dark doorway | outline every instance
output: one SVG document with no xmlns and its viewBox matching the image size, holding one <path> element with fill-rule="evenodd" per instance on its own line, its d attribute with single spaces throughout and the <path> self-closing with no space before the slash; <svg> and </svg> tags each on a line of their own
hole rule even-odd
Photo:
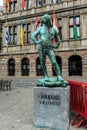
<svg viewBox="0 0 87 130">
<path fill-rule="evenodd" d="M 74 55 L 70 57 L 68 61 L 68 64 L 69 76 L 74 76 L 74 75 L 78 76 L 82 76 L 82 58 L 81 57 L 77 55 Z"/>
<path fill-rule="evenodd" d="M 29 76 L 29 59 L 28 58 L 24 58 L 22 59 L 21 68 L 22 72 L 22 76 Z"/>
<path fill-rule="evenodd" d="M 12 58 L 8 60 L 8 76 L 15 76 L 15 60 Z"/>
<path fill-rule="evenodd" d="M 56 60 L 60 68 L 60 71 L 62 75 L 62 61 L 60 57 L 58 56 L 56 56 Z M 56 74 L 52 66 L 53 77 L 54 76 L 56 76 Z"/>
<path fill-rule="evenodd" d="M 40 63 L 39 56 L 36 60 L 36 76 L 42 76 L 43 75 Z"/>
</svg>

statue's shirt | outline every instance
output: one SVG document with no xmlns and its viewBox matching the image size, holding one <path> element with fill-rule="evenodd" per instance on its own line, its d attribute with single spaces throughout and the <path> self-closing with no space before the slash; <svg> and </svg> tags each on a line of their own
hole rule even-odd
<svg viewBox="0 0 87 130">
<path fill-rule="evenodd" d="M 44 26 L 42 28 L 41 26 L 40 33 L 40 39 L 42 40 L 42 44 L 44 45 L 48 45 L 46 46 L 51 45 L 52 45 L 52 42 L 54 38 L 55 34 L 55 32 L 53 28 L 51 28 L 49 29 L 48 27 Z"/>
</svg>

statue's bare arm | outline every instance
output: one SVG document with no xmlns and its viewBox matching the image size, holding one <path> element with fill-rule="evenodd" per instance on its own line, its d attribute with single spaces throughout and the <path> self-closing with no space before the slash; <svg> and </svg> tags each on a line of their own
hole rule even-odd
<svg viewBox="0 0 87 130">
<path fill-rule="evenodd" d="M 41 27 L 40 27 L 33 33 L 32 33 L 31 37 L 32 41 L 36 44 L 40 44 L 42 41 L 39 39 L 37 39 L 37 36 L 41 34 L 40 33 Z"/>
<path fill-rule="evenodd" d="M 58 48 L 58 47 L 60 44 L 60 37 L 57 31 L 56 30 L 57 29 L 53 29 L 55 30 L 55 35 L 56 42 L 57 43 L 53 44 L 53 48 Z"/>
</svg>

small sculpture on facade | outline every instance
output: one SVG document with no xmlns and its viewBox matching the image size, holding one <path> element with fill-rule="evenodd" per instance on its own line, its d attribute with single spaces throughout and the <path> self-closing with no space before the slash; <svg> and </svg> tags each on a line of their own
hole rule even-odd
<svg viewBox="0 0 87 130">
<path fill-rule="evenodd" d="M 38 50 L 39 54 L 40 62 L 42 69 L 43 75 L 44 73 L 44 78 L 42 79 L 38 79 L 37 81 L 37 85 L 50 86 L 58 86 L 62 84 L 63 86 L 63 84 L 67 84 L 67 81 L 64 80 L 61 75 L 59 65 L 57 63 L 54 51 L 53 49 L 55 48 L 59 48 L 58 47 L 60 44 L 60 38 L 58 34 L 58 32 L 51 24 L 50 19 L 50 15 L 46 14 L 42 16 L 42 19 L 43 25 L 39 27 L 35 30 L 31 36 L 31 38 L 34 44 L 38 44 L 39 46 Z M 46 55 L 48 56 L 52 64 L 54 70 L 57 76 L 57 78 L 49 78 L 46 67 Z M 56 43 L 54 45 L 53 42 L 54 37 L 56 39 Z M 39 35 L 39 38 L 36 37 Z"/>
</svg>

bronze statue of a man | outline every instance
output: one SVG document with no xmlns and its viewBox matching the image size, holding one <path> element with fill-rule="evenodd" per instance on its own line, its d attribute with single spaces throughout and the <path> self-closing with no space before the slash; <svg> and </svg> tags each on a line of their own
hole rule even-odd
<svg viewBox="0 0 87 130">
<path fill-rule="evenodd" d="M 48 14 L 44 14 L 46 15 L 42 16 L 43 25 L 37 28 L 35 32 L 31 35 L 31 38 L 34 43 L 35 44 L 39 44 L 39 48 L 38 50 L 39 54 L 40 62 L 44 76 L 44 80 L 46 81 L 49 80 L 48 73 L 47 75 L 46 62 L 45 64 L 46 58 L 46 56 L 47 54 L 51 62 L 55 72 L 57 76 L 57 81 L 64 82 L 64 80 L 61 76 L 59 65 L 57 63 L 53 48 L 58 48 L 58 47 L 60 44 L 60 38 L 57 31 L 51 24 L 50 20 L 50 16 Z M 56 40 L 56 44 L 53 44 L 53 39 L 55 38 Z M 37 37 L 39 34 L 39 39 L 37 39 Z"/>
</svg>

